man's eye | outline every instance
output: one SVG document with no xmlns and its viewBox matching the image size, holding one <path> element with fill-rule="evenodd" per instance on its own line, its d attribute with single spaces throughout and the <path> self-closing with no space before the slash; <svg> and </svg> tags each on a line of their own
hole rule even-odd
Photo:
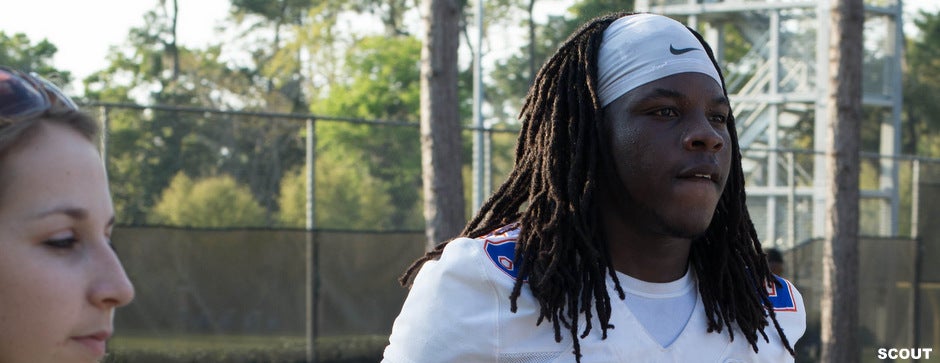
<svg viewBox="0 0 940 363">
<path fill-rule="evenodd" d="M 42 243 L 52 248 L 59 249 L 70 249 L 74 247 L 78 243 L 78 239 L 74 237 L 67 237 L 69 238 L 53 239 L 47 240 Z"/>
<path fill-rule="evenodd" d="M 653 111 L 653 115 L 663 117 L 674 117 L 678 116 L 678 114 L 675 109 L 669 108 L 663 108 L 665 109 L 661 109 Z"/>
<path fill-rule="evenodd" d="M 711 116 L 710 119 L 712 122 L 719 123 L 726 123 L 727 121 L 727 117 L 723 115 L 714 115 L 716 116 Z"/>
</svg>

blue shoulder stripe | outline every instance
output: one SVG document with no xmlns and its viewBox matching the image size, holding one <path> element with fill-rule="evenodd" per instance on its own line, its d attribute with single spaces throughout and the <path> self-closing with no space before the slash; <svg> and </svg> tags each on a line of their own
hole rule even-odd
<svg viewBox="0 0 940 363">
<path fill-rule="evenodd" d="M 484 246 L 485 251 L 490 260 L 494 263 L 496 267 L 514 279 L 518 279 L 518 270 L 514 263 L 514 255 L 516 243 L 516 239 L 509 239 L 511 240 L 495 241 L 486 240 Z"/>
<path fill-rule="evenodd" d="M 776 280 L 771 286 L 767 286 L 767 290 L 769 299 L 773 306 L 775 311 L 789 311 L 794 312 L 798 310 L 793 297 L 792 285 L 786 280 L 778 276 L 774 276 Z"/>
</svg>

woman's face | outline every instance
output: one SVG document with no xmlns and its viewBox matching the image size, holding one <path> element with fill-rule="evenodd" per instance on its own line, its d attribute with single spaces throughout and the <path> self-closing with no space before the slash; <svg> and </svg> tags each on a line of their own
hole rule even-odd
<svg viewBox="0 0 940 363">
<path fill-rule="evenodd" d="M 0 170 L 0 294 L 0 363 L 95 362 L 104 356 L 106 341 L 113 331 L 114 309 L 133 300 L 134 290 L 110 244 L 109 236 L 115 218 L 104 168 L 95 147 L 80 134 L 66 126 L 45 122 L 36 136 L 7 155 Z"/>
</svg>

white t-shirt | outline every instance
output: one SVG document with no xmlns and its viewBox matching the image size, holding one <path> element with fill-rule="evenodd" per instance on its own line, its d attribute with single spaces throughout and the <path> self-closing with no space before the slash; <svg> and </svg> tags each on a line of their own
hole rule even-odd
<svg viewBox="0 0 940 363">
<path fill-rule="evenodd" d="M 653 283 L 640 280 L 619 272 L 616 273 L 626 296 L 623 301 L 614 303 L 624 303 L 641 324 L 646 332 L 659 344 L 663 347 L 667 347 L 679 337 L 695 308 L 697 300 L 697 293 L 690 268 L 684 276 L 677 280 L 665 283 Z"/>
<path fill-rule="evenodd" d="M 540 307 L 527 287 L 523 286 L 515 314 L 510 311 L 510 295 L 515 279 L 516 270 L 512 264 L 517 230 L 507 230 L 480 239 L 460 238 L 449 243 L 439 260 L 426 262 L 415 278 L 413 286 L 393 327 L 389 346 L 385 349 L 383 362 L 395 363 L 454 362 L 505 362 L 514 363 L 575 362 L 571 336 L 563 329 L 561 342 L 555 342 L 552 324 L 545 321 L 536 327 Z M 665 348 L 646 331 L 643 324 L 617 296 L 612 280 L 608 277 L 608 293 L 612 298 L 610 323 L 616 327 L 609 330 L 607 340 L 601 340 L 600 324 L 594 313 L 592 333 L 580 341 L 583 362 L 792 362 L 793 358 L 784 348 L 772 323 L 764 330 L 770 342 L 759 339 L 757 354 L 734 324 L 735 339 L 731 341 L 726 330 L 721 333 L 708 333 L 704 307 L 696 288 L 694 310 L 678 336 Z M 792 346 L 805 331 L 805 311 L 801 295 L 787 280 L 779 279 L 784 284 L 771 295 L 778 320 Z M 578 332 L 583 332 L 583 320 Z"/>
</svg>

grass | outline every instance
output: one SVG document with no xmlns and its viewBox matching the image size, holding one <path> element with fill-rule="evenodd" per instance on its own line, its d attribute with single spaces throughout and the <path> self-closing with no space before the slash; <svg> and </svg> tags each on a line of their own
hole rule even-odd
<svg viewBox="0 0 940 363">
<path fill-rule="evenodd" d="M 116 337 L 110 344 L 111 355 L 103 361 L 107 363 L 149 363 L 154 362 L 181 363 L 306 363 L 306 338 L 291 336 L 240 336 L 191 335 L 187 336 L 156 337 L 126 336 Z M 376 362 L 380 360 L 387 341 L 387 336 L 379 335 L 365 335 L 361 336 L 335 336 L 317 338 L 316 349 L 320 363 L 343 363 Z"/>
<path fill-rule="evenodd" d="M 306 343 L 306 337 L 284 336 L 251 336 L 195 335 L 177 335 L 168 337 L 150 336 L 118 336 L 111 340 L 110 347 L 115 350 L 167 350 L 184 351 L 206 349 L 251 349 L 277 347 L 287 348 L 298 347 L 304 347 Z"/>
</svg>

